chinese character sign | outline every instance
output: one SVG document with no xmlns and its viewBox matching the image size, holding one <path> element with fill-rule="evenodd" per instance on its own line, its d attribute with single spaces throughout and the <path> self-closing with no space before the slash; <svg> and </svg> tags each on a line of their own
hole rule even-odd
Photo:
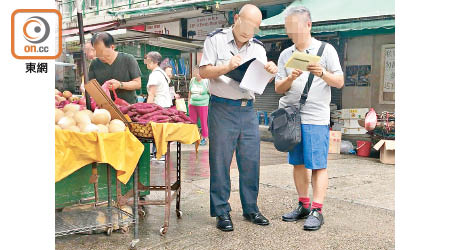
<svg viewBox="0 0 450 250">
<path fill-rule="evenodd" d="M 395 92 L 395 47 L 391 47 L 389 48 L 385 48 L 383 52 L 384 60 L 384 75 L 383 88 L 383 92 Z"/>
<path fill-rule="evenodd" d="M 159 34 L 171 35 L 176 36 L 181 36 L 181 29 L 179 20 L 174 22 L 166 23 L 151 25 L 147 25 L 146 27 L 146 31 L 149 32 Z"/>
<path fill-rule="evenodd" d="M 222 14 L 216 14 L 218 15 L 213 15 L 202 17 L 188 19 L 187 23 L 188 31 L 188 37 L 192 39 L 196 39 L 203 40 L 206 38 L 207 34 L 217 29 L 218 28 L 228 27 L 228 23 L 224 15 Z"/>
</svg>

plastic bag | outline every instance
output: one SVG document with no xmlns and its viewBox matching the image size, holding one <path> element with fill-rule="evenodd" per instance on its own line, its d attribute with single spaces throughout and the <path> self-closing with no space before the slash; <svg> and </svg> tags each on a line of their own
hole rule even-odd
<svg viewBox="0 0 450 250">
<path fill-rule="evenodd" d="M 187 111 L 186 103 L 185 102 L 184 98 L 179 98 L 181 99 L 176 99 L 176 109 L 178 110 L 186 113 Z"/>
<path fill-rule="evenodd" d="M 108 97 L 111 98 L 110 91 L 109 87 L 110 85 L 109 81 L 106 81 L 102 86 L 102 88 Z"/>
<path fill-rule="evenodd" d="M 340 152 L 344 154 L 351 154 L 354 149 L 354 148 L 353 144 L 349 141 L 342 141 L 341 143 L 341 147 Z"/>
<path fill-rule="evenodd" d="M 115 97 L 114 103 L 119 106 L 129 106 L 130 104 L 126 101 L 117 97 L 116 91 L 113 88 L 112 92 L 113 90 L 114 99 Z"/>
<path fill-rule="evenodd" d="M 372 107 L 366 116 L 365 119 L 365 128 L 367 131 L 371 131 L 375 129 L 377 122 L 377 115 L 374 109 Z"/>
</svg>

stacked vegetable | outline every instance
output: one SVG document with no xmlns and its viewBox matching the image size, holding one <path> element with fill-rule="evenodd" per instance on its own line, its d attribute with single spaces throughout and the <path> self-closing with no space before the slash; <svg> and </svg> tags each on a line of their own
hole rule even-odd
<svg viewBox="0 0 450 250">
<path fill-rule="evenodd" d="M 66 90 L 66 91 L 61 92 L 57 89 L 55 89 L 55 107 L 59 109 L 63 108 L 67 105 L 72 103 L 74 104 L 78 104 L 81 106 L 81 110 L 86 108 L 86 101 L 85 97 L 80 98 L 76 96 L 73 96 L 71 92 Z M 91 107 L 95 109 L 96 105 L 92 97 L 91 100 Z"/>
<path fill-rule="evenodd" d="M 55 128 L 58 129 L 68 130 L 76 132 L 83 132 L 87 133 L 92 132 L 105 133 L 109 133 L 120 132 L 125 131 L 126 127 L 123 121 L 115 119 L 111 121 L 111 116 L 108 110 L 102 109 L 97 109 L 93 112 L 87 109 L 81 110 L 81 105 L 71 103 L 66 105 L 65 105 L 63 109 L 55 109 Z"/>
<path fill-rule="evenodd" d="M 190 119 L 184 112 L 176 110 L 176 107 L 171 108 L 164 108 L 156 104 L 146 103 L 137 103 L 132 105 L 119 107 L 120 111 L 124 114 L 126 114 L 130 117 L 132 121 L 137 122 L 140 124 L 147 124 L 148 122 L 167 123 L 192 123 Z"/>
</svg>

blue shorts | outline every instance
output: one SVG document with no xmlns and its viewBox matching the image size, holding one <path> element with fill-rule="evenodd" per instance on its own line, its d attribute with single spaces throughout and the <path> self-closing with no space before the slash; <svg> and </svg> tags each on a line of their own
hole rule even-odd
<svg viewBox="0 0 450 250">
<path fill-rule="evenodd" d="M 327 162 L 329 146 L 329 125 L 321 125 L 301 124 L 302 137 L 302 141 L 291 150 L 288 154 L 288 160 L 289 164 L 296 165 L 304 165 L 308 169 L 323 169 L 327 167 Z"/>
</svg>

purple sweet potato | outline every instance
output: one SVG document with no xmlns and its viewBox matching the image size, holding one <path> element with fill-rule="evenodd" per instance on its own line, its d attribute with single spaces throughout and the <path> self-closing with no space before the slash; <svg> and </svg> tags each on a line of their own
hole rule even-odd
<svg viewBox="0 0 450 250">
<path fill-rule="evenodd" d="M 131 106 L 134 108 L 149 108 L 154 106 L 157 104 L 147 103 L 136 103 Z"/>
<path fill-rule="evenodd" d="M 163 109 L 162 112 L 162 114 L 168 116 L 172 114 L 171 112 L 166 109 Z"/>
<path fill-rule="evenodd" d="M 155 115 L 151 117 L 153 121 L 154 120 L 159 120 L 166 119 L 170 119 L 170 117 L 165 115 Z"/>
<path fill-rule="evenodd" d="M 152 117 L 158 115 L 162 115 L 162 113 L 163 115 L 162 110 L 157 110 L 148 114 Z"/>
<path fill-rule="evenodd" d="M 172 116 L 171 119 L 175 122 L 184 122 L 184 119 L 178 116 Z"/>
<path fill-rule="evenodd" d="M 137 112 L 129 111 L 127 114 L 130 118 L 133 117 L 137 116 L 139 114 Z"/>
<path fill-rule="evenodd" d="M 179 112 L 175 109 L 170 108 L 166 109 L 166 110 L 173 115 L 177 115 L 178 113 Z"/>
<path fill-rule="evenodd" d="M 167 123 L 171 120 L 168 118 L 167 119 L 163 119 L 157 120 L 154 122 L 161 123 Z"/>
<path fill-rule="evenodd" d="M 136 111 L 140 114 L 142 115 L 146 114 L 151 113 L 157 110 L 157 107 L 155 106 L 151 107 L 145 108 L 136 108 Z"/>
<path fill-rule="evenodd" d="M 123 114 L 127 114 L 131 106 L 120 106 L 119 109 Z"/>
<path fill-rule="evenodd" d="M 178 116 L 182 118 L 186 121 L 190 121 L 190 118 L 183 112 L 179 111 L 178 114 Z"/>
</svg>

